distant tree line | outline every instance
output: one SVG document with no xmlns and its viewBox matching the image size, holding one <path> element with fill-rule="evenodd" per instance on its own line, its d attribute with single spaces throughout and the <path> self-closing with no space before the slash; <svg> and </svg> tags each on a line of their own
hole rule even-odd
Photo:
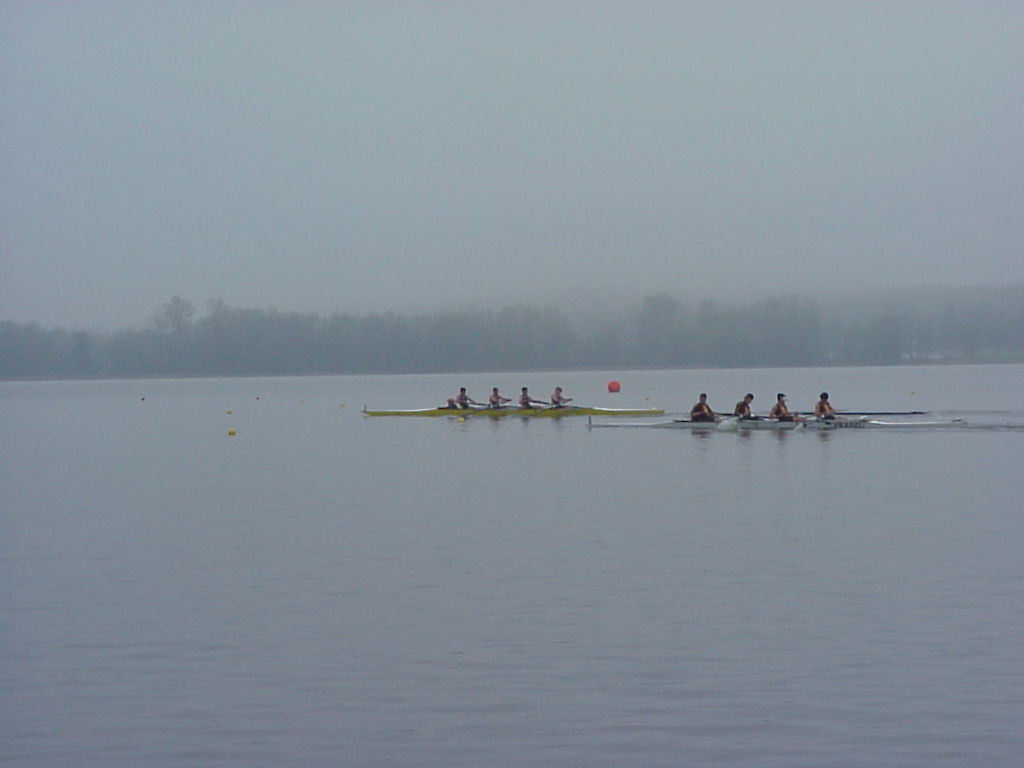
<svg viewBox="0 0 1024 768">
<path fill-rule="evenodd" d="M 951 290 L 924 289 L 892 295 L 868 308 L 856 300 L 823 302 L 804 296 L 769 298 L 744 306 L 721 306 L 708 300 L 688 307 L 665 292 L 647 297 L 625 315 L 588 323 L 581 332 L 561 309 L 521 307 L 448 311 L 406 317 L 394 313 L 336 314 L 324 317 L 317 314 L 231 307 L 221 300 L 210 301 L 206 315 L 197 318 L 194 305 L 180 297 L 171 298 L 145 328 L 102 333 L 42 327 L 35 323 L 0 321 L 0 378 L 24 378 L 394 373 L 634 367 L 725 367 L 901 364 L 934 361 L 1024 361 L 1024 284 L 997 289 Z"/>
</svg>

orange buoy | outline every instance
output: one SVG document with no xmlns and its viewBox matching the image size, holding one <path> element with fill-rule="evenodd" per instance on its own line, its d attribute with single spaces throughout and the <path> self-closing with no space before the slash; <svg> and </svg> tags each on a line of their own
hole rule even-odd
<svg viewBox="0 0 1024 768">
<path fill-rule="evenodd" d="M 614 380 L 608 382 L 607 387 L 608 392 L 613 393 L 617 393 L 621 391 L 621 386 L 619 382 Z"/>
</svg>

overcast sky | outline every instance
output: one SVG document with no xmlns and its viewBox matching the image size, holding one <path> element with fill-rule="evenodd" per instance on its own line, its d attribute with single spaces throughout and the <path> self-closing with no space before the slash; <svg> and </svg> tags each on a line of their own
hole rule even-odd
<svg viewBox="0 0 1024 768">
<path fill-rule="evenodd" d="M 1024 276 L 1024 2 L 557 2 L 308 2 L 3 0 L 0 17 L 0 318 L 88 328 L 140 325 L 176 293 L 204 309 L 214 297 L 236 306 L 324 312 L 411 311 L 469 305 L 564 302 L 579 297 L 636 297 L 666 290 L 680 298 L 808 291 L 821 286 L 994 285 Z"/>
</svg>

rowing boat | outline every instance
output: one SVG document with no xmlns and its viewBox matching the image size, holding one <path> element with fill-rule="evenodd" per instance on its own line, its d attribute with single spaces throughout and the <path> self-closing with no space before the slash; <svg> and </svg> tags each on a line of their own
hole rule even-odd
<svg viewBox="0 0 1024 768">
<path fill-rule="evenodd" d="M 455 409 L 444 407 L 398 410 L 377 410 L 371 411 L 364 408 L 363 413 L 364 416 L 411 416 L 428 417 L 467 415 L 476 409 Z"/>
<path fill-rule="evenodd" d="M 606 427 L 686 429 L 693 431 L 712 431 L 718 428 L 718 423 L 711 421 L 694 421 L 687 419 L 679 419 L 639 422 L 611 422 L 607 423 L 595 422 L 588 418 L 588 428 L 593 427 L 601 428 Z"/>
<path fill-rule="evenodd" d="M 787 431 L 799 428 L 824 431 L 838 429 L 936 429 L 965 427 L 968 423 L 960 417 L 949 420 L 909 420 L 897 421 L 870 419 L 865 416 L 857 418 L 829 420 L 819 419 L 811 419 L 804 421 L 782 421 L 763 417 L 747 418 L 726 417 L 718 422 L 705 422 L 682 419 L 636 422 L 625 422 L 621 421 L 605 423 L 597 422 L 588 419 L 588 428 L 596 427 L 684 429 L 692 431 L 711 431 L 734 432 L 750 430 L 764 430 Z"/>
<path fill-rule="evenodd" d="M 928 415 L 928 411 L 836 411 L 835 415 L 841 417 L 847 417 L 851 416 L 862 417 L 871 417 L 910 416 L 921 416 Z M 810 416 L 813 414 L 807 414 Z"/>
<path fill-rule="evenodd" d="M 765 418 L 743 419 L 732 417 L 726 417 L 718 422 L 704 421 L 695 421 L 688 419 L 678 419 L 642 422 L 630 422 L 598 423 L 588 420 L 588 427 L 623 427 L 673 429 L 682 429 L 692 431 L 718 431 L 733 432 L 743 430 L 781 430 L 786 431 L 794 429 L 800 424 L 795 421 L 783 421 Z"/>
<path fill-rule="evenodd" d="M 749 418 L 727 417 L 718 424 L 719 431 L 728 431 L 767 430 L 778 431 L 787 431 L 795 429 L 800 423 L 794 420 L 783 420 L 759 417 Z"/>
<path fill-rule="evenodd" d="M 462 418 L 473 417 L 501 418 L 506 417 L 531 418 L 558 418 L 570 416 L 629 416 L 634 417 L 655 416 L 664 414 L 664 410 L 656 408 L 608 408 L 596 406 L 570 406 L 554 407 L 549 406 L 536 408 L 519 408 L 515 407 L 501 408 L 468 408 L 464 409 L 443 407 L 407 410 L 363 410 L 364 416 L 404 416 L 437 417 L 445 416 Z"/>
<path fill-rule="evenodd" d="M 967 422 L 959 418 L 948 420 L 914 420 L 892 421 L 862 417 L 856 419 L 816 420 L 809 420 L 804 423 L 805 428 L 819 430 L 850 429 L 918 429 L 955 428 L 967 426 Z"/>
</svg>

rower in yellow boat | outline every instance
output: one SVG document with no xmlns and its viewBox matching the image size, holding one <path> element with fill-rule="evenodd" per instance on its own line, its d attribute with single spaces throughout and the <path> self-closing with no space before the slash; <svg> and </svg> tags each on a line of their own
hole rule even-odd
<svg viewBox="0 0 1024 768">
<path fill-rule="evenodd" d="M 550 398 L 550 406 L 558 408 L 564 407 L 574 399 L 572 398 L 564 396 L 562 387 L 556 386 Z"/>
<path fill-rule="evenodd" d="M 470 405 L 481 405 L 468 396 L 466 387 L 461 387 L 458 394 L 453 398 L 448 398 L 447 407 L 451 409 L 469 409 Z"/>
<path fill-rule="evenodd" d="M 498 387 L 493 387 L 488 399 L 488 407 L 492 409 L 498 409 L 504 407 L 505 404 L 511 402 L 511 398 L 508 398 L 501 395 Z"/>
<path fill-rule="evenodd" d="M 548 405 L 544 401 L 535 400 L 529 395 L 527 387 L 522 387 L 521 394 L 518 400 L 519 407 L 525 409 L 531 409 L 538 405 Z"/>
</svg>

